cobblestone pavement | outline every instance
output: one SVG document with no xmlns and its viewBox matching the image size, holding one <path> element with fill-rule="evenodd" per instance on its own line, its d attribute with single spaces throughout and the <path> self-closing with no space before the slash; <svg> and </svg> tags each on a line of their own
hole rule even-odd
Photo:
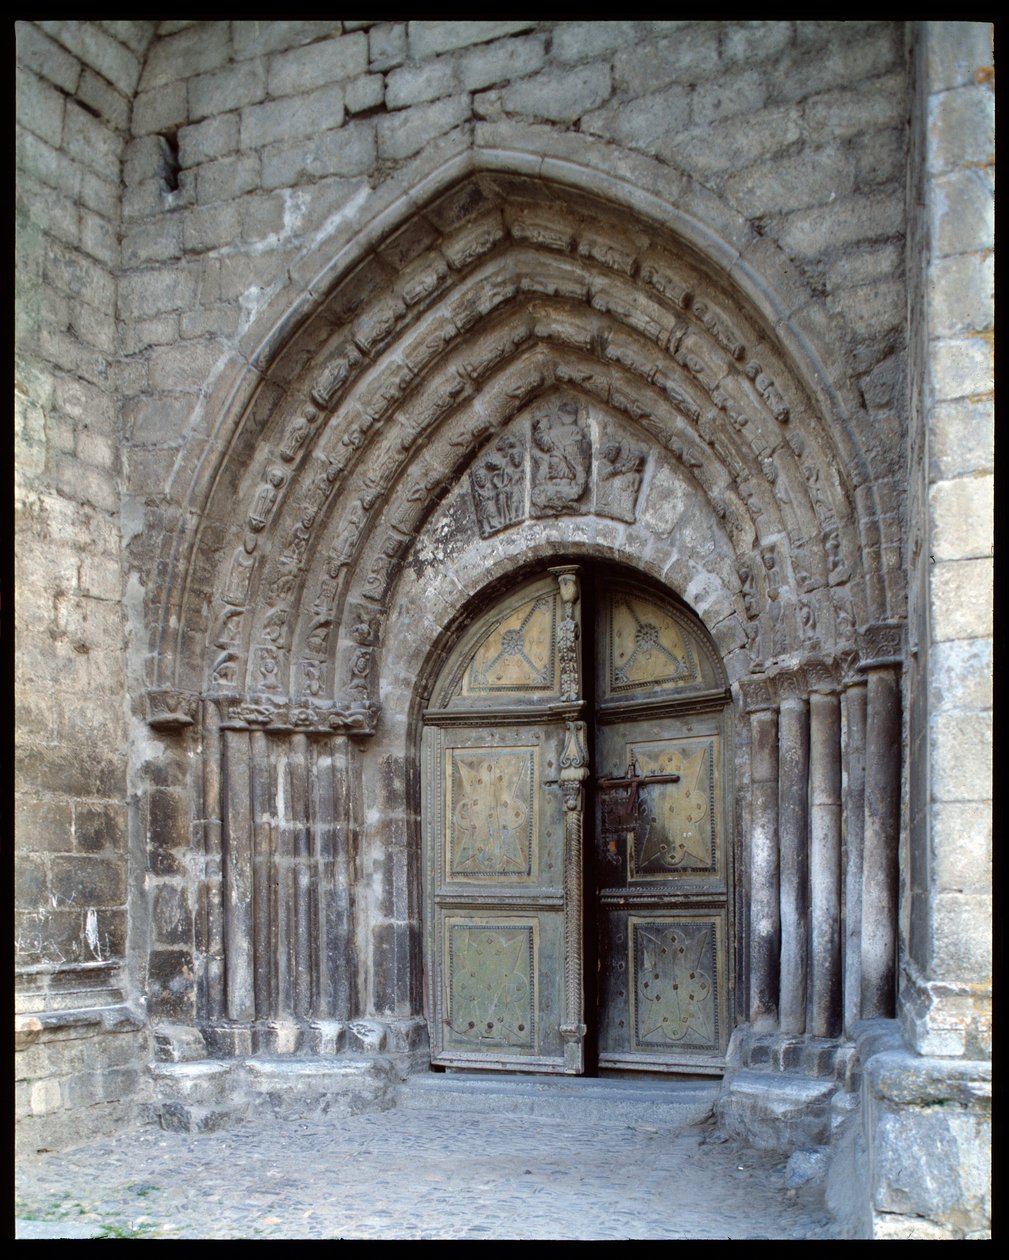
<svg viewBox="0 0 1009 1260">
<path fill-rule="evenodd" d="M 787 1190 L 784 1158 L 719 1139 L 710 1122 L 683 1129 L 627 1123 L 581 1123 L 525 1115 L 398 1110 L 322 1120 L 259 1120 L 216 1133 L 180 1134 L 144 1126 L 117 1138 L 24 1162 L 16 1174 L 17 1237 L 88 1237 L 406 1239 L 808 1239 L 833 1237 L 821 1190 L 812 1184 Z"/>
</svg>

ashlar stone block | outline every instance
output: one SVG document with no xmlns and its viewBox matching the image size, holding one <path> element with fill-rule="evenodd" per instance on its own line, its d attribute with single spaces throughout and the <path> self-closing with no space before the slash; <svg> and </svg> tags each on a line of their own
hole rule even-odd
<svg viewBox="0 0 1009 1260">
<path fill-rule="evenodd" d="M 81 65 L 77 58 L 48 36 L 32 22 L 20 21 L 15 24 L 16 47 L 18 63 L 36 72 L 68 93 L 75 93 L 81 73 Z"/>
<path fill-rule="evenodd" d="M 243 62 L 215 72 L 191 78 L 188 83 L 189 116 L 193 121 L 222 114 L 262 100 L 266 93 L 266 68 L 261 60 Z"/>
<path fill-rule="evenodd" d="M 926 70 L 930 88 L 934 91 L 962 86 L 975 83 L 978 71 L 991 67 L 993 60 L 993 25 L 986 22 L 950 21 L 928 22 L 926 38 Z"/>
<path fill-rule="evenodd" d="M 976 558 L 991 555 L 993 546 L 993 501 L 994 479 L 990 474 L 933 483 L 929 492 L 930 519 L 929 550 L 934 562 Z"/>
<path fill-rule="evenodd" d="M 991 253 L 975 253 L 935 259 L 929 268 L 927 294 L 929 329 L 933 336 L 948 337 L 963 333 L 982 332 L 994 326 L 994 259 Z"/>
<path fill-rule="evenodd" d="M 246 149 L 260 147 L 272 143 L 316 134 L 341 125 L 344 117 L 343 91 L 340 86 L 330 86 L 302 95 L 293 100 L 271 101 L 243 109 L 241 116 L 241 146 Z"/>
<path fill-rule="evenodd" d="M 929 424 L 930 436 L 929 452 L 931 459 L 929 474 L 930 480 L 938 481 L 992 470 L 994 459 L 994 411 L 992 398 L 974 400 L 963 398 L 955 401 L 938 403 L 933 409 Z"/>
<path fill-rule="evenodd" d="M 408 38 L 410 57 L 418 60 L 474 44 L 483 43 L 527 30 L 535 26 L 535 22 L 485 20 L 481 21 L 411 21 L 408 25 Z"/>
<path fill-rule="evenodd" d="M 933 342 L 929 359 L 929 369 L 933 395 L 938 401 L 990 394 L 994 375 L 993 344 L 989 333 L 946 338 Z"/>
<path fill-rule="evenodd" d="M 992 721 L 990 713 L 959 713 L 941 713 L 930 718 L 929 750 L 931 771 L 931 792 L 933 801 L 984 801 L 992 799 Z"/>
<path fill-rule="evenodd" d="M 928 193 L 929 216 L 934 253 L 939 256 L 992 249 L 994 242 L 994 172 L 992 167 L 967 167 L 949 172 L 929 180 Z"/>
<path fill-rule="evenodd" d="M 557 24 L 553 31 L 551 51 L 553 58 L 562 63 L 573 63 L 602 57 L 639 40 L 641 35 L 634 23 L 627 21 L 576 21 Z"/>
<path fill-rule="evenodd" d="M 59 148 L 62 142 L 64 113 L 66 97 L 35 74 L 18 68 L 16 78 L 16 108 L 18 116 L 29 130 L 55 148 Z"/>
<path fill-rule="evenodd" d="M 468 119 L 470 115 L 470 97 L 465 94 L 413 107 L 406 112 L 379 119 L 377 123 L 378 150 L 381 157 L 396 159 L 407 157 L 418 151 L 432 140 Z"/>
<path fill-rule="evenodd" d="M 719 58 L 717 28 L 708 24 L 699 24 L 679 31 L 666 38 L 652 41 L 618 52 L 614 60 L 614 79 L 617 87 L 634 95 L 656 90 L 672 82 L 693 83 L 704 81 L 716 70 Z"/>
<path fill-rule="evenodd" d="M 365 73 L 368 69 L 368 37 L 363 31 L 342 36 L 276 55 L 271 59 L 269 75 L 269 93 L 276 97 L 300 94 Z"/>
<path fill-rule="evenodd" d="M 407 51 L 407 29 L 405 23 L 377 23 L 368 29 L 369 55 L 370 70 L 379 71 L 387 70 L 399 65 L 405 60 Z"/>
<path fill-rule="evenodd" d="M 930 810 L 931 869 L 937 891 L 944 892 L 990 894 L 992 883 L 992 812 L 988 801 L 933 803 Z"/>
<path fill-rule="evenodd" d="M 467 90 L 475 91 L 493 84 L 514 80 L 540 70 L 545 62 L 545 42 L 542 36 L 535 35 L 527 37 L 513 38 L 474 48 L 460 57 L 460 71 L 463 85 Z M 556 56 L 556 32 L 554 50 Z"/>
<path fill-rule="evenodd" d="M 935 713 L 945 711 L 990 709 L 992 705 L 992 640 L 983 638 L 937 642 L 929 648 L 929 711 Z"/>
<path fill-rule="evenodd" d="M 969 86 L 938 93 L 928 100 L 928 167 L 931 172 L 940 172 L 967 165 L 988 165 L 994 162 L 994 95 L 989 87 Z"/>
<path fill-rule="evenodd" d="M 458 68 L 454 58 L 441 58 L 418 66 L 410 65 L 390 72 L 386 77 L 385 100 L 387 107 L 392 110 L 450 95 L 458 89 Z"/>
<path fill-rule="evenodd" d="M 524 114 L 559 122 L 572 122 L 584 114 L 601 106 L 612 92 L 609 66 L 595 64 L 590 66 L 562 72 L 548 71 L 511 85 L 505 91 L 503 100 L 506 112 Z"/>
</svg>

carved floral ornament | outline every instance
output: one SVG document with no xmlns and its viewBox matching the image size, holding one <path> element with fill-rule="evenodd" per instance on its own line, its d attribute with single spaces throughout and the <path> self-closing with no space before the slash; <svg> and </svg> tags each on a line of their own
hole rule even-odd
<svg viewBox="0 0 1009 1260">
<path fill-rule="evenodd" d="M 506 193 L 486 179 L 471 212 L 462 188 L 421 213 L 433 244 L 381 290 L 361 270 L 332 292 L 324 311 L 333 333 L 305 354 L 296 336 L 270 370 L 285 399 L 265 428 L 240 501 L 207 505 L 212 520 L 241 519 L 241 532 L 221 555 L 209 630 L 212 647 L 205 684 L 222 694 L 274 692 L 277 703 L 292 692 L 315 704 L 339 693 L 343 709 L 375 704 L 376 658 L 344 650 L 347 599 L 372 603 L 381 624 L 397 576 L 434 505 L 463 477 L 479 534 L 488 538 L 520 522 L 592 515 L 630 524 L 639 515 L 658 448 L 668 453 L 699 486 L 740 554 L 752 553 L 763 566 L 762 538 L 787 538 L 782 583 L 791 586 L 787 565 L 801 538 L 804 559 L 793 575 L 807 596 L 830 588 L 831 599 L 783 605 L 777 635 L 816 645 L 866 617 L 857 571 L 852 479 L 864 478 L 861 457 L 845 432 L 839 450 L 770 340 L 717 282 L 656 231 L 629 236 L 625 212 L 586 214 L 575 198 L 555 189 L 545 205 L 532 182 L 527 205 L 516 200 L 521 182 L 511 178 Z M 628 428 L 608 431 L 598 417 L 608 412 L 625 418 Z M 183 611 L 179 634 L 195 614 Z"/>
</svg>

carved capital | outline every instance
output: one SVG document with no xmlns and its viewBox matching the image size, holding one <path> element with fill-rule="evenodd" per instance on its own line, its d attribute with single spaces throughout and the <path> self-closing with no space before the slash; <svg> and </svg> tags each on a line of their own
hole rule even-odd
<svg viewBox="0 0 1009 1260">
<path fill-rule="evenodd" d="M 573 811 L 582 809 L 582 783 L 588 775 L 588 759 L 586 735 L 586 724 L 581 721 L 567 721 L 565 740 L 560 759 L 560 782 L 566 811 Z"/>
<path fill-rule="evenodd" d="M 554 574 L 557 580 L 562 601 L 566 611 L 579 599 L 579 586 L 578 581 L 580 570 L 578 566 L 560 566 L 551 568 L 550 572 Z"/>
<path fill-rule="evenodd" d="M 859 647 L 862 660 L 861 669 L 889 667 L 902 664 L 904 639 L 904 627 L 898 623 L 875 623 L 862 628 L 858 635 Z"/>
<path fill-rule="evenodd" d="M 790 667 L 777 667 L 769 675 L 770 690 L 774 698 L 780 703 L 792 700 L 804 699 L 808 691 L 809 686 L 806 670 L 800 665 Z"/>
<path fill-rule="evenodd" d="M 840 671 L 835 661 L 827 660 L 820 658 L 808 658 L 803 661 L 809 692 L 832 693 L 837 691 L 840 683 Z"/>
<path fill-rule="evenodd" d="M 194 723 L 198 715 L 200 699 L 199 695 L 168 688 L 150 689 L 146 694 L 146 720 L 153 729 L 164 731 L 179 731 Z"/>
<path fill-rule="evenodd" d="M 744 706 L 747 712 L 755 712 L 769 709 L 775 706 L 777 697 L 776 690 L 772 690 L 771 680 L 765 675 L 740 678 L 737 683 Z"/>
</svg>

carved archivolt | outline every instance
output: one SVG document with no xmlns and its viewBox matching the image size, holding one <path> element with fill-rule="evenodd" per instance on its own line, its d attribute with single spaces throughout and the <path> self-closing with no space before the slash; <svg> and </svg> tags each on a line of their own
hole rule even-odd
<svg viewBox="0 0 1009 1260">
<path fill-rule="evenodd" d="M 458 486 L 465 487 L 475 534 L 489 540 L 525 523 L 597 519 L 633 526 L 658 463 L 698 488 L 736 560 L 738 616 L 755 669 L 780 659 L 855 646 L 855 627 L 887 616 L 885 591 L 865 580 L 884 534 L 863 460 L 842 427 L 820 416 L 766 327 L 741 307 L 726 279 L 653 226 L 533 180 L 479 178 L 416 213 L 429 245 L 407 260 L 383 249 L 338 285 L 317 317 L 275 359 L 268 372 L 273 409 L 255 414 L 258 436 L 242 478 L 224 478 L 205 516 L 225 526 L 205 535 L 178 630 L 183 649 L 175 681 L 191 691 L 235 698 L 235 722 L 250 704 L 295 727 L 294 714 L 314 714 L 304 728 L 370 730 L 376 713 L 383 625 L 394 586 L 435 508 Z M 202 661 L 192 645 L 207 643 Z"/>
</svg>

